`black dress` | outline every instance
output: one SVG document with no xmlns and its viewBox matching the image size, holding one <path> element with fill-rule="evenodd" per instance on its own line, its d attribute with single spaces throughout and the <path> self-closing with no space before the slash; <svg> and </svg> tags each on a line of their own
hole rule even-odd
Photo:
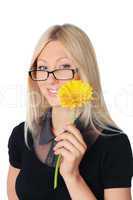
<svg viewBox="0 0 133 200">
<path fill-rule="evenodd" d="M 55 159 L 52 149 L 55 144 L 54 137 L 51 131 L 51 118 L 47 117 L 44 122 L 44 127 L 42 134 L 42 138 L 39 143 L 46 144 L 51 141 L 51 149 L 50 147 L 46 158 L 45 158 L 44 162 L 39 159 L 35 150 L 34 145 L 33 139 L 29 131 L 28 140 L 31 150 L 28 149 L 24 141 L 24 122 L 22 122 L 16 126 L 14 128 L 10 136 L 8 143 L 9 161 L 12 166 L 21 169 L 19 173 L 16 180 L 16 192 L 18 196 L 19 200 L 69 200 L 71 199 L 63 178 L 59 173 L 58 180 L 58 186 L 56 190 L 54 190 L 53 179 L 54 181 Z M 128 137 L 125 133 L 115 135 L 117 132 L 105 130 L 101 133 L 108 134 L 110 133 L 116 136 L 107 137 L 100 135 L 92 145 L 89 144 L 90 140 L 84 137 L 88 148 L 81 162 L 79 167 L 81 175 L 95 196 L 99 200 L 104 200 L 104 188 L 131 187 L 131 182 L 133 174 L 133 159 L 131 146 Z M 77 120 L 75 124 L 82 134 L 82 129 L 79 125 Z"/>
</svg>

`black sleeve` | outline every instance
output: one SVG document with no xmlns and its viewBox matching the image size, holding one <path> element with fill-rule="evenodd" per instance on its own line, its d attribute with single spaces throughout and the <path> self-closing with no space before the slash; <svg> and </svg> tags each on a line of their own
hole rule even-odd
<svg viewBox="0 0 133 200">
<path fill-rule="evenodd" d="M 10 163 L 13 167 L 21 169 L 22 152 L 23 146 L 23 139 L 22 134 L 23 130 L 24 130 L 22 126 L 23 124 L 22 122 L 21 124 L 13 128 L 13 129 L 9 138 L 8 143 L 8 147 L 9 161 Z"/>
<path fill-rule="evenodd" d="M 111 140 L 110 141 L 106 147 L 107 149 L 106 153 L 104 153 L 104 158 L 102 164 L 102 175 L 103 187 L 106 188 L 128 187 L 131 187 L 133 172 L 133 159 L 131 146 L 128 137 L 125 133 L 116 136 L 114 136 L 110 139 L 107 141 Z"/>
</svg>

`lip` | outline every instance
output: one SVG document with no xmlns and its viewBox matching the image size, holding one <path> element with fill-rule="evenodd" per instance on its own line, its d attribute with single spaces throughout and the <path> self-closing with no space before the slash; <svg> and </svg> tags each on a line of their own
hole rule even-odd
<svg viewBox="0 0 133 200">
<path fill-rule="evenodd" d="M 56 88 L 52 87 L 54 88 L 47 88 L 50 90 L 58 90 L 59 88 L 54 87 Z"/>
<path fill-rule="evenodd" d="M 57 91 L 56 93 L 49 92 L 51 91 L 48 91 L 53 89 L 47 89 L 48 95 L 52 97 L 56 96 L 57 95 Z"/>
</svg>

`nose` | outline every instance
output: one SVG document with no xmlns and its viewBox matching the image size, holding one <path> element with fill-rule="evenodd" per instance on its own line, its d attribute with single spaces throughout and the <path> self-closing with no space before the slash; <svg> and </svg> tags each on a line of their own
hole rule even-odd
<svg viewBox="0 0 133 200">
<path fill-rule="evenodd" d="M 55 83 L 56 82 L 57 84 L 58 80 L 56 79 L 55 79 L 54 75 L 51 73 L 49 73 L 49 76 L 46 81 L 49 83 Z"/>
</svg>

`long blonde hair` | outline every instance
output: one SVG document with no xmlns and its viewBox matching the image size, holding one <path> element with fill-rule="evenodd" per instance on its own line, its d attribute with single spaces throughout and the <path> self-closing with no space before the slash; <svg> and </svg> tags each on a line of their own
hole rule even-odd
<svg viewBox="0 0 133 200">
<path fill-rule="evenodd" d="M 104 100 L 100 79 L 99 71 L 95 52 L 91 42 L 89 38 L 85 33 L 85 32 L 76 26 L 71 24 L 64 24 L 62 25 L 55 25 L 50 27 L 43 33 L 38 42 L 35 48 L 31 61 L 30 68 L 36 64 L 38 57 L 47 44 L 51 41 L 56 40 L 60 41 L 75 61 L 79 67 L 79 71 L 80 79 L 86 82 L 91 84 L 94 90 L 94 100 L 85 106 L 84 107 L 79 119 L 85 128 L 89 125 L 94 130 L 93 132 L 96 136 L 99 134 L 105 135 L 99 131 L 100 128 L 109 130 L 113 131 L 113 130 L 117 131 L 121 134 L 121 131 L 114 121 L 112 120 Z M 50 106 L 45 97 L 41 93 L 36 81 L 33 81 L 28 75 L 27 88 L 27 93 L 26 116 L 24 132 L 26 145 L 28 145 L 27 138 L 28 128 L 34 137 L 36 137 L 40 130 L 41 126 L 42 116 L 45 116 L 47 110 Z M 113 129 L 113 127 L 118 129 Z M 111 127 L 107 126 L 110 125 Z M 108 134 L 111 135 L 113 134 Z"/>
</svg>

